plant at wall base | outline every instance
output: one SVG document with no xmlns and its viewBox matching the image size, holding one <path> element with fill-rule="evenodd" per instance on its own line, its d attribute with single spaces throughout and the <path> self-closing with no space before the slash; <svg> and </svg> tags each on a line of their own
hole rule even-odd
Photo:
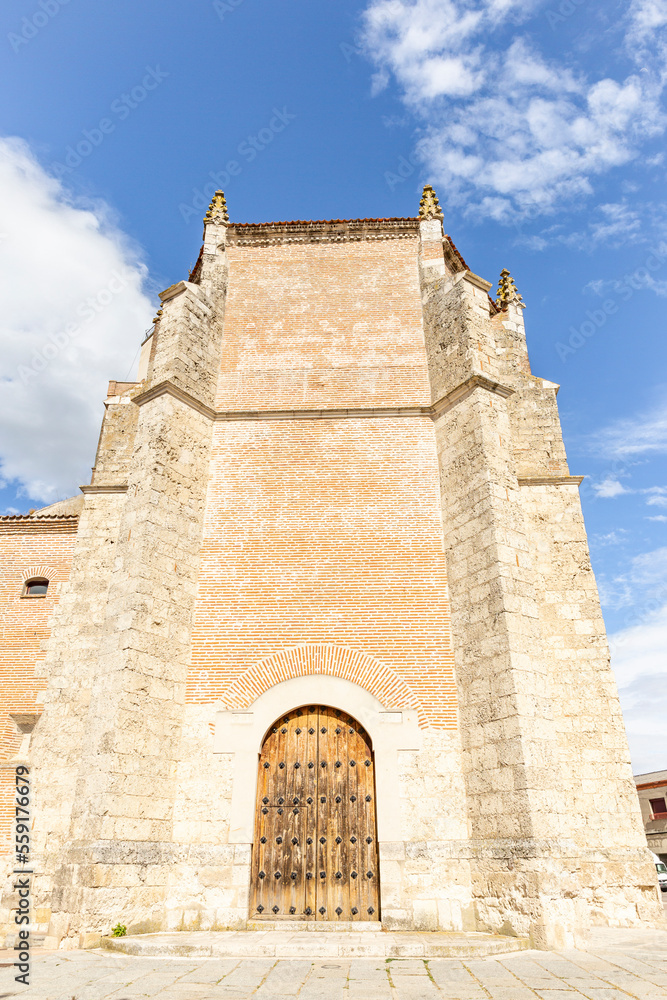
<svg viewBox="0 0 667 1000">
<path fill-rule="evenodd" d="M 115 937 L 121 937 L 126 936 L 127 932 L 126 925 L 119 923 L 112 929 L 112 935 Z"/>
</svg>

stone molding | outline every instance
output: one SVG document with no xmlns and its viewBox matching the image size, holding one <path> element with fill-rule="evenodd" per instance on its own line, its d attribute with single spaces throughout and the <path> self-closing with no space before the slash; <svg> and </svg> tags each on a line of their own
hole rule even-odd
<svg viewBox="0 0 667 1000">
<path fill-rule="evenodd" d="M 552 477 L 546 476 L 540 477 L 518 478 L 517 482 L 519 486 L 523 486 L 562 485 L 574 485 L 579 486 L 584 480 L 584 476 L 558 475 Z"/>
<path fill-rule="evenodd" d="M 225 422 L 255 420 L 313 419 L 344 419 L 394 417 L 417 417 L 430 416 L 430 408 L 426 407 L 412 406 L 414 407 L 378 407 L 356 408 L 279 410 L 229 411 L 217 412 L 214 420 Z"/>
<path fill-rule="evenodd" d="M 465 399 L 477 388 L 481 388 L 505 398 L 513 394 L 514 390 L 510 388 L 481 375 L 473 375 L 460 384 L 427 408 L 424 408 L 427 413 L 435 419 Z"/>
<path fill-rule="evenodd" d="M 345 678 L 321 674 L 312 674 L 307 676 L 297 676 L 270 686 L 245 709 L 240 711 L 229 710 L 217 711 L 213 752 L 232 755 L 232 787 L 229 842 L 236 844 L 252 844 L 254 837 L 254 822 L 258 760 L 262 742 L 270 726 L 288 711 L 306 704 L 322 704 L 343 710 L 359 721 L 367 731 L 373 744 L 376 785 L 376 810 L 379 842 L 394 842 L 403 840 L 399 798 L 396 794 L 396 775 L 398 771 L 398 752 L 402 750 L 420 750 L 422 737 L 415 708 L 389 709 L 365 688 Z"/>
<path fill-rule="evenodd" d="M 153 386 L 134 397 L 133 402 L 141 406 L 165 394 L 169 395 L 200 413 L 211 420 L 216 418 L 216 411 L 173 383 L 167 380 L 159 383 Z"/>
<path fill-rule="evenodd" d="M 232 224 L 227 230 L 227 246 L 237 246 L 278 245 L 288 243 L 338 242 L 404 238 L 417 238 L 419 234 L 419 220 L 415 218 L 392 218 L 387 219 L 328 220 L 251 224 Z"/>
<path fill-rule="evenodd" d="M 389 417 L 428 417 L 435 419 L 441 414 L 464 399 L 477 388 L 482 388 L 506 398 L 513 394 L 514 390 L 481 375 L 474 375 L 429 406 L 348 408 L 316 409 L 255 410 L 221 411 L 213 409 L 169 381 L 158 383 L 133 398 L 133 402 L 140 406 L 167 393 L 212 420 L 219 421 L 244 421 L 290 419 L 347 419 Z"/>
<path fill-rule="evenodd" d="M 91 485 L 81 485 L 79 488 L 82 493 L 87 494 L 103 494 L 126 493 L 128 489 L 128 484 L 102 485 L 93 484 Z"/>
</svg>

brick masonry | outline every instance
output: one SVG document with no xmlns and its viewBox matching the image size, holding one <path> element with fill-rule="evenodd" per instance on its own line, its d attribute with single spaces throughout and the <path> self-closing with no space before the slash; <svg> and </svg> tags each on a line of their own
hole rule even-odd
<svg viewBox="0 0 667 1000">
<path fill-rule="evenodd" d="M 35 926 L 64 946 L 89 942 L 118 920 L 138 930 L 244 927 L 248 917 L 251 843 L 239 841 L 231 827 L 239 790 L 239 752 L 216 749 L 216 720 L 227 711 L 242 716 L 283 685 L 337 677 L 397 723 L 389 798 L 382 806 L 395 838 L 379 842 L 382 919 L 387 928 L 490 930 L 529 936 L 540 947 L 571 944 L 594 924 L 629 925 L 660 920 L 577 493 L 565 459 L 553 384 L 530 373 L 520 301 L 490 302 L 489 284 L 469 270 L 432 209 L 418 218 L 229 226 L 214 202 L 205 225 L 204 246 L 192 278 L 162 292 L 162 313 L 142 351 L 138 383 L 111 382 L 94 473 L 80 512 L 0 522 L 0 543 L 12 561 L 4 607 L 9 640 L 2 722 L 7 760 L 18 747 L 6 714 L 19 708 L 43 712 L 32 737 L 37 859 Z M 16 597 L 24 571 L 45 564 L 61 586 L 39 611 Z M 2 900 L 6 920 L 16 902 L 8 888 Z"/>
</svg>

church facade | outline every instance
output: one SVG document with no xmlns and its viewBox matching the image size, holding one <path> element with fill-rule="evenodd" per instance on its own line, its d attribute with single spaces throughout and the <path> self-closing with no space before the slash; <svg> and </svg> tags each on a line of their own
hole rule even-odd
<svg viewBox="0 0 667 1000">
<path fill-rule="evenodd" d="M 661 919 L 578 496 L 579 479 L 568 470 L 556 403 L 557 385 L 529 370 L 521 298 L 505 270 L 495 299 L 445 234 L 438 199 L 427 185 L 417 217 L 231 225 L 222 193 L 216 193 L 205 219 L 203 249 L 190 278 L 167 289 L 142 351 L 137 382 L 111 382 L 92 478 L 78 499 L 1 521 L 3 661 L 0 798 L 7 863 L 2 915 L 9 930 L 17 904 L 10 877 L 15 764 L 30 768 L 34 929 L 64 947 L 90 944 L 120 922 L 131 932 L 255 927 L 286 921 L 378 922 L 390 929 L 486 930 L 529 937 L 538 948 L 571 945 L 593 925 L 632 926 Z"/>
</svg>

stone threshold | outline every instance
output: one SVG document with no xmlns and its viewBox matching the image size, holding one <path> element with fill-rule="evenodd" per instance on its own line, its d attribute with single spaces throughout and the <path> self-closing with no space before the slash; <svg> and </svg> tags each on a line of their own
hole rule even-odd
<svg viewBox="0 0 667 1000">
<path fill-rule="evenodd" d="M 140 957 L 189 958 L 349 958 L 353 957 L 376 958 L 478 958 L 523 950 L 530 948 L 529 939 L 482 933 L 361 930 L 356 924 L 354 931 L 334 931 L 282 929 L 208 932 L 167 932 L 128 936 L 120 938 L 104 937 L 95 945 L 107 951 Z"/>
</svg>

